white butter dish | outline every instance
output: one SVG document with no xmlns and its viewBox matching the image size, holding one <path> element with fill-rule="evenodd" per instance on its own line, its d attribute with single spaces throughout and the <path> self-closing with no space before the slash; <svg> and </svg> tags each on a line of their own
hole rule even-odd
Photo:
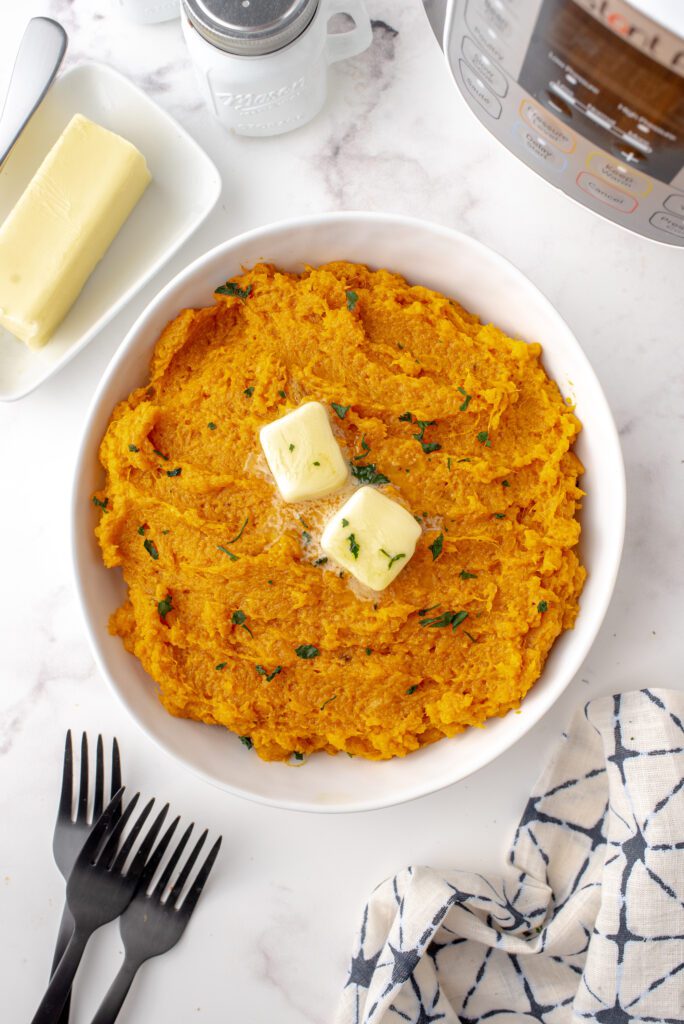
<svg viewBox="0 0 684 1024">
<path fill-rule="evenodd" d="M 69 362 L 185 242 L 213 208 L 221 191 L 221 177 L 211 160 L 187 133 L 128 79 L 107 66 L 89 63 L 79 65 L 59 76 L 0 170 L 0 224 L 12 209 L 45 156 L 76 112 L 130 140 L 144 155 L 152 175 L 152 181 L 84 287 L 74 305 L 43 349 L 33 351 L 0 327 L 0 400 L 9 401 L 24 397 Z"/>
</svg>

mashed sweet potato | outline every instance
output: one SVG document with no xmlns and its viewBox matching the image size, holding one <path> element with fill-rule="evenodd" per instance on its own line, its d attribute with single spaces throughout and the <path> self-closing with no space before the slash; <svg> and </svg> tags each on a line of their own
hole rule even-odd
<svg viewBox="0 0 684 1024">
<path fill-rule="evenodd" d="M 158 684 L 163 706 L 174 715 L 222 724 L 269 761 L 323 750 L 379 759 L 400 756 L 517 707 L 540 673 L 557 635 L 574 624 L 585 573 L 577 558 L 580 462 L 570 449 L 581 425 L 541 366 L 541 345 L 511 339 L 447 298 L 390 273 L 340 261 L 295 275 L 261 264 L 242 274 L 211 307 L 184 311 L 164 329 L 154 351 L 149 382 L 116 407 L 100 449 L 107 482 L 93 499 L 102 510 L 97 532 L 106 566 L 122 568 L 129 596 L 109 624 Z M 313 398 L 326 404 L 345 456 L 381 487 L 413 512 L 424 528 L 415 556 L 382 595 L 366 592 L 322 557 L 316 542 L 326 516 L 349 495 L 291 506 L 281 501 L 258 444 L 259 427 Z"/>
</svg>

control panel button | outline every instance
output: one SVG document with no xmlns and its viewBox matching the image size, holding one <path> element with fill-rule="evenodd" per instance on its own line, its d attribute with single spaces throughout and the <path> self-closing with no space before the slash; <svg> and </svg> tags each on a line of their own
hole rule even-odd
<svg viewBox="0 0 684 1024">
<path fill-rule="evenodd" d="M 662 231 L 680 238 L 684 238 L 684 218 L 668 213 L 659 211 L 651 216 L 650 222 L 653 226 Z"/>
<path fill-rule="evenodd" d="M 523 119 L 532 128 L 543 135 L 556 147 L 566 153 L 571 153 L 576 147 L 576 138 L 571 131 L 542 107 L 525 98 L 520 104 L 520 113 Z"/>
<path fill-rule="evenodd" d="M 649 177 L 619 161 L 613 159 L 598 150 L 589 154 L 586 162 L 589 169 L 627 192 L 641 196 L 647 195 L 653 189 L 653 182 Z"/>
<path fill-rule="evenodd" d="M 506 42 L 495 29 L 492 25 L 487 22 L 470 0 L 466 12 L 466 21 L 472 35 L 479 47 L 483 49 L 499 63 L 503 63 L 507 50 Z"/>
<path fill-rule="evenodd" d="M 463 80 L 467 89 L 470 94 L 487 113 L 494 118 L 498 119 L 501 115 L 502 107 L 500 101 L 492 94 L 484 83 L 463 60 L 459 60 L 459 65 Z"/>
<path fill-rule="evenodd" d="M 635 197 L 609 185 L 603 180 L 583 170 L 577 177 L 576 184 L 587 194 L 607 205 L 617 212 L 630 214 L 638 208 L 638 201 Z"/>
<path fill-rule="evenodd" d="M 486 23 L 492 27 L 501 38 L 505 38 L 512 34 L 513 29 L 508 12 L 500 0 L 479 0 L 477 6 L 479 7 L 481 16 Z"/>
<path fill-rule="evenodd" d="M 527 151 L 537 159 L 553 170 L 561 173 L 567 165 L 567 158 L 546 140 L 520 121 L 516 121 L 514 125 L 514 132 Z"/>
<path fill-rule="evenodd" d="M 677 215 L 684 217 L 684 195 L 673 194 L 666 199 L 663 205 L 669 211 Z"/>
<path fill-rule="evenodd" d="M 494 93 L 504 98 L 508 90 L 508 83 L 503 73 L 490 58 L 481 52 L 469 36 L 464 36 L 462 43 L 462 52 L 465 59 L 474 71 L 489 87 Z"/>
</svg>

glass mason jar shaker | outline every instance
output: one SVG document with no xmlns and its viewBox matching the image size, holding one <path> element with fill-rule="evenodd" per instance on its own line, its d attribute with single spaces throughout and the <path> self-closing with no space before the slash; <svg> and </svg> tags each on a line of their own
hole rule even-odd
<svg viewBox="0 0 684 1024">
<path fill-rule="evenodd" d="M 370 21 L 363 0 L 183 0 L 182 24 L 184 35 L 206 100 L 218 119 L 238 134 L 253 136 L 272 136 L 292 130 L 311 120 L 323 107 L 327 93 L 327 69 L 329 64 L 358 54 L 370 45 L 372 37 Z M 329 19 L 336 14 L 348 14 L 355 26 L 347 32 L 329 33 Z"/>
</svg>

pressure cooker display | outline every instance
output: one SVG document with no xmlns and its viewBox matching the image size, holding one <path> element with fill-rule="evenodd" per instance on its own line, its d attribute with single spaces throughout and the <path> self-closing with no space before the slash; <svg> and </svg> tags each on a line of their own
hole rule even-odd
<svg viewBox="0 0 684 1024">
<path fill-rule="evenodd" d="M 670 182 L 684 165 L 684 77 L 655 60 L 598 22 L 593 16 L 567 0 L 543 0 L 518 79 L 520 85 L 543 105 L 585 137 L 625 162 L 664 182 Z"/>
</svg>

